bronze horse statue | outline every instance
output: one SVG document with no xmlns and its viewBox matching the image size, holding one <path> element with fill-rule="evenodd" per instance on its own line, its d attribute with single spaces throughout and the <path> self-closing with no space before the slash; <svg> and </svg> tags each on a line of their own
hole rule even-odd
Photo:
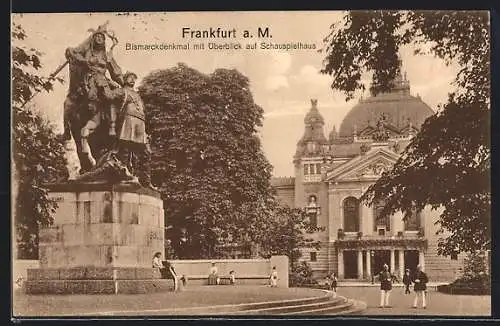
<svg viewBox="0 0 500 326">
<path fill-rule="evenodd" d="M 119 87 L 123 84 L 121 70 L 114 60 L 111 51 L 117 43 L 116 39 L 106 31 L 106 25 L 102 25 L 96 30 L 90 30 L 93 34 L 77 47 L 66 49 L 66 55 L 69 65 L 69 88 L 67 96 L 64 102 L 64 140 L 70 140 L 73 136 L 80 165 L 80 179 L 92 179 L 105 170 L 113 170 L 120 179 L 132 179 L 131 175 L 116 157 L 113 150 L 116 146 L 115 123 L 116 116 L 110 113 L 112 106 L 116 104 L 110 95 L 113 88 Z M 113 37 L 113 45 L 109 52 L 105 50 L 105 35 Z M 110 73 L 111 81 L 105 75 L 106 71 Z"/>
</svg>

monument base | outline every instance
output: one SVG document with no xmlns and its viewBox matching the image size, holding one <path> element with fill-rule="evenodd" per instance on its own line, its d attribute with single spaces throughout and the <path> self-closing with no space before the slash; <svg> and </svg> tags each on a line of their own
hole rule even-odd
<svg viewBox="0 0 500 326">
<path fill-rule="evenodd" d="M 25 284 L 26 294 L 135 294 L 172 291 L 174 288 L 174 284 L 173 280 L 167 279 L 162 279 L 159 269 L 154 268 L 86 267 L 77 267 L 73 268 L 50 268 L 28 269 L 28 279 Z"/>
<path fill-rule="evenodd" d="M 39 229 L 39 254 L 40 268 L 29 269 L 27 273 L 26 292 L 30 294 L 94 294 L 143 293 L 172 290 L 174 285 L 172 280 L 162 279 L 159 270 L 151 267 L 153 256 L 157 253 L 164 254 L 164 218 L 163 203 L 158 192 L 135 184 L 114 184 L 102 182 L 65 182 L 67 183 L 47 185 L 50 198 L 57 202 L 57 208 L 54 215 L 54 224 Z"/>
</svg>

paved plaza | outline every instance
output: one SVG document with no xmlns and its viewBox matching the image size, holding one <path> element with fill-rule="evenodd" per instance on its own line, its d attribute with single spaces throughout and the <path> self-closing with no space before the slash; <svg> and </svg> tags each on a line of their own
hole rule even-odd
<svg viewBox="0 0 500 326">
<path fill-rule="evenodd" d="M 419 302 L 419 309 L 412 309 L 413 300 L 415 295 L 413 291 L 408 295 L 404 295 L 404 287 L 394 287 L 390 296 L 390 302 L 391 308 L 379 308 L 380 296 L 380 291 L 378 287 L 338 287 L 338 294 L 350 298 L 366 302 L 367 308 L 360 314 L 365 315 L 416 315 L 421 316 L 425 315 L 434 316 L 491 316 L 491 296 L 455 295 L 451 295 L 438 292 L 433 289 L 429 289 L 427 296 L 427 309 L 422 309 Z"/>
<path fill-rule="evenodd" d="M 73 316 L 109 313 L 115 315 L 168 315 L 171 310 L 181 309 L 189 316 L 189 308 L 261 302 L 285 300 L 316 297 L 322 294 L 322 291 L 305 288 L 272 288 L 264 286 L 241 286 L 198 286 L 188 287 L 182 292 L 175 293 L 171 292 L 161 293 L 139 294 L 97 295 L 33 295 L 19 294 L 14 296 L 13 305 L 15 316 L 47 316 L 56 315 Z"/>
<path fill-rule="evenodd" d="M 184 292 L 176 293 L 162 293 L 127 295 L 123 294 L 113 295 L 29 295 L 18 293 L 14 296 L 14 315 L 19 317 L 26 316 L 76 316 L 109 315 L 121 316 L 132 315 L 168 316 L 172 311 L 176 310 L 176 314 L 190 315 L 190 308 L 274 301 L 316 297 L 322 291 L 305 288 L 272 288 L 261 286 L 194 286 L 186 288 Z M 415 293 L 405 296 L 403 287 L 395 287 L 392 291 L 390 301 L 392 308 L 379 308 L 379 289 L 374 286 L 365 287 L 357 286 L 341 287 L 337 288 L 339 295 L 365 302 L 368 307 L 359 314 L 365 316 L 396 315 L 421 316 L 489 316 L 491 312 L 491 296 L 483 296 L 449 295 L 437 292 L 431 288 L 428 293 L 428 305 L 426 310 L 421 308 L 415 309 L 411 308 Z"/>
</svg>

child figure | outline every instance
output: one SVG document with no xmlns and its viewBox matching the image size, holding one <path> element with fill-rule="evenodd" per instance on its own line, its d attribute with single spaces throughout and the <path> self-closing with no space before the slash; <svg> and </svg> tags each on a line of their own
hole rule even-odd
<svg viewBox="0 0 500 326">
<path fill-rule="evenodd" d="M 336 273 L 332 273 L 331 279 L 330 290 L 333 291 L 334 295 L 332 296 L 335 298 L 337 294 L 337 283 L 338 279 Z"/>
<path fill-rule="evenodd" d="M 270 278 L 270 286 L 273 287 L 277 287 L 278 273 L 276 269 L 276 267 L 275 265 L 272 269 L 272 272 Z"/>
<path fill-rule="evenodd" d="M 235 284 L 235 274 L 234 270 L 232 270 L 229 272 L 229 276 L 230 284 L 233 285 Z"/>
<path fill-rule="evenodd" d="M 406 269 L 403 278 L 403 283 L 405 286 L 405 295 L 411 293 L 410 290 L 410 286 L 412 282 L 411 278 L 410 271 L 409 269 Z"/>
</svg>

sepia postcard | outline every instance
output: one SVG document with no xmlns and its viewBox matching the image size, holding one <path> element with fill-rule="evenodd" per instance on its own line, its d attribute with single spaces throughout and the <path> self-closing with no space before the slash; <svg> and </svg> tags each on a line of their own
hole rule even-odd
<svg viewBox="0 0 500 326">
<path fill-rule="evenodd" d="M 131 12 L 96 13 L 11 13 L 12 167 L 12 319 L 28 317 L 221 316 L 311 317 L 446 316 L 491 317 L 490 65 L 490 17 L 488 11 L 349 11 Z"/>
</svg>

